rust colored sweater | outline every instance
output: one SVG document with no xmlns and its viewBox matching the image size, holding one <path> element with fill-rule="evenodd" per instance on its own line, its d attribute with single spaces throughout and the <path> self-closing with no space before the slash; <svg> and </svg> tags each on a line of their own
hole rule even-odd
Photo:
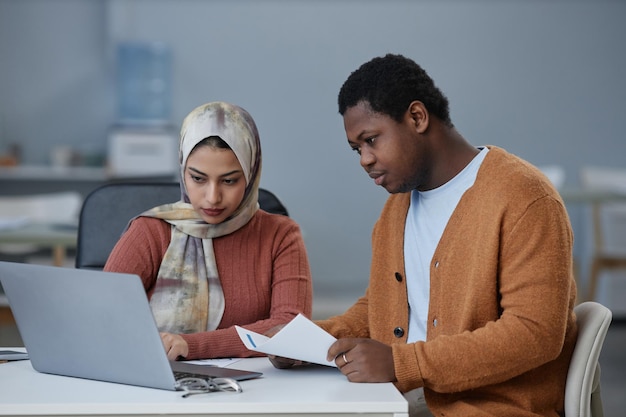
<svg viewBox="0 0 626 417">
<path fill-rule="evenodd" d="M 218 330 L 182 335 L 189 345 L 189 354 L 186 359 L 259 356 L 258 353 L 247 350 L 238 337 L 234 325 L 239 325 L 261 334 L 279 324 L 286 324 L 300 312 L 310 318 L 312 310 L 312 282 L 306 250 L 299 227 L 291 218 L 258 210 L 248 224 L 233 233 L 213 240 L 216 261 L 225 299 L 225 310 Z M 133 273 L 141 277 L 148 296 L 151 296 L 162 259 L 170 242 L 171 225 L 160 219 L 141 217 L 133 221 L 114 248 L 105 266 L 106 271 Z"/>
<path fill-rule="evenodd" d="M 577 332 L 573 310 L 576 293 L 572 270 L 572 252 L 573 238 L 568 216 L 561 198 L 546 178 L 534 167 L 499 148 L 490 147 L 473 186 L 464 194 L 448 222 L 431 262 L 430 273 L 431 288 L 426 342 L 406 343 L 409 316 L 403 254 L 404 227 L 411 193 L 390 196 L 373 231 L 372 240 L 373 249 L 370 282 L 365 295 L 343 314 L 317 323 L 336 337 L 370 337 L 392 346 L 397 387 L 403 392 L 424 386 L 427 405 L 435 416 L 556 416 L 563 413 L 564 387 Z"/>
</svg>

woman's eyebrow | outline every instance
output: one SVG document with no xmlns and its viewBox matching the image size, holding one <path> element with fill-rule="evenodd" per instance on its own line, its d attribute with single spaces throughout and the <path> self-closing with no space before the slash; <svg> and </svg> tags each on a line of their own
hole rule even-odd
<svg viewBox="0 0 626 417">
<path fill-rule="evenodd" d="M 206 176 L 207 175 L 203 172 L 193 167 L 189 166 L 188 165 L 187 169 L 196 173 L 199 174 Z"/>
<path fill-rule="evenodd" d="M 226 177 L 234 174 L 243 173 L 243 171 L 241 170 L 234 170 L 220 175 L 220 177 Z M 191 166 L 188 166 L 187 169 L 201 175 L 206 176 L 207 176 L 207 174 Z"/>
</svg>

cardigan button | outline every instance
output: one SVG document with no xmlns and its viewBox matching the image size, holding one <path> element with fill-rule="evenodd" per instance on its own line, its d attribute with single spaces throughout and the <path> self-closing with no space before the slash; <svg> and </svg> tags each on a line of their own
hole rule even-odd
<svg viewBox="0 0 626 417">
<path fill-rule="evenodd" d="M 439 264 L 439 261 L 435 261 L 435 265 L 434 263 L 435 268 L 438 268 Z"/>
<path fill-rule="evenodd" d="M 395 275 L 395 277 L 398 282 L 402 282 L 402 275 L 398 272 L 396 272 Z"/>
<path fill-rule="evenodd" d="M 404 336 L 404 329 L 400 327 L 396 327 L 393 332 L 395 337 L 400 338 Z"/>
<path fill-rule="evenodd" d="M 433 321 L 433 327 L 437 327 L 438 323 L 438 321 L 439 320 L 435 319 Z"/>
</svg>

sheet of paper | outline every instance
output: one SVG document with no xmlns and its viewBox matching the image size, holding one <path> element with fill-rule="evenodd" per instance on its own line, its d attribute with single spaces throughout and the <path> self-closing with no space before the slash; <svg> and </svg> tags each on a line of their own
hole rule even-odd
<svg viewBox="0 0 626 417">
<path fill-rule="evenodd" d="M 300 314 L 289 323 L 271 338 L 265 336 L 240 327 L 236 326 L 237 331 L 241 340 L 248 349 L 272 355 L 324 365 L 336 367 L 334 361 L 327 361 L 326 357 L 329 347 L 337 340 L 332 336 L 304 316 Z"/>
<path fill-rule="evenodd" d="M 206 359 L 186 361 L 187 362 L 193 364 L 203 365 L 210 366 L 225 367 L 229 366 L 237 362 L 241 361 L 241 358 L 220 358 L 216 359 Z"/>
<path fill-rule="evenodd" d="M 26 360 L 29 358 L 28 355 L 25 351 L 20 350 L 20 351 L 12 349 L 0 348 L 0 360 L 5 361 L 22 360 Z"/>
</svg>

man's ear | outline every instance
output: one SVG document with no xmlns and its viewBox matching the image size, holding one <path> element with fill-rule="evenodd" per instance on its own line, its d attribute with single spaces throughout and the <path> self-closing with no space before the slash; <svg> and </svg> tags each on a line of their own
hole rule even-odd
<svg viewBox="0 0 626 417">
<path fill-rule="evenodd" d="M 424 133 L 428 129 L 429 123 L 429 114 L 424 104 L 420 101 L 411 101 L 407 111 L 407 116 L 413 124 L 415 128 L 418 133 Z"/>
</svg>

